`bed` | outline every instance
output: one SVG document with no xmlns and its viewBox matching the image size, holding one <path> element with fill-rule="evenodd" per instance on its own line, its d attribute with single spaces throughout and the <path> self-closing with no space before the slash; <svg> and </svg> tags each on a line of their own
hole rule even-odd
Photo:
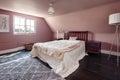
<svg viewBox="0 0 120 80">
<path fill-rule="evenodd" d="M 52 68 L 54 72 L 58 74 L 62 77 L 63 77 L 63 78 L 68 76 L 69 75 L 77 69 L 79 65 L 79 60 L 83 59 L 83 58 L 85 55 L 85 41 L 89 40 L 88 39 L 87 36 L 88 38 L 88 32 L 86 31 L 71 31 L 64 34 L 66 35 L 63 37 L 67 40 L 58 40 L 42 43 L 35 43 L 33 46 L 33 48 L 30 54 L 31 54 L 31 57 L 37 57 L 41 59 L 43 61 L 49 64 Z M 69 37 L 77 37 L 77 40 L 69 40 L 68 41 Z"/>
</svg>

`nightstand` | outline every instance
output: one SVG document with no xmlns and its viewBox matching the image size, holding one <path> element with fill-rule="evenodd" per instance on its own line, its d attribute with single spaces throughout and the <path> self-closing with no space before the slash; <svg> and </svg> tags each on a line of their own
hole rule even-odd
<svg viewBox="0 0 120 80">
<path fill-rule="evenodd" d="M 30 44 L 25 44 L 25 50 L 27 51 L 31 51 L 32 49 L 32 47 L 34 43 L 28 43 Z"/>
<path fill-rule="evenodd" d="M 86 52 L 92 54 L 100 54 L 101 52 L 101 42 L 97 41 L 90 41 L 86 42 Z"/>
</svg>

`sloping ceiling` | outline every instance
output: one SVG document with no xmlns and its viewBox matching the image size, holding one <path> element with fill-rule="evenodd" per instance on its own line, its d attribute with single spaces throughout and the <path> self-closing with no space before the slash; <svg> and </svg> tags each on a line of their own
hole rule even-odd
<svg viewBox="0 0 120 80">
<path fill-rule="evenodd" d="M 55 1 L 54 5 L 55 11 L 56 11 L 54 15 L 49 15 L 47 11 L 49 6 L 49 2 L 52 0 L 0 0 L 0 9 L 3 9 L 13 11 L 22 13 L 36 16 L 43 17 L 59 16 L 60 15 L 73 12 L 78 11 L 85 9 L 91 8 L 96 6 L 103 5 L 105 4 L 115 2 L 120 0 L 53 0 Z"/>
</svg>

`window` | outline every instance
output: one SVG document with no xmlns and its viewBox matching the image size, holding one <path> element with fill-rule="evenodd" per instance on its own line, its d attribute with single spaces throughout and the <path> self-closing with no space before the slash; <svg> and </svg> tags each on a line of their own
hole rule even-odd
<svg viewBox="0 0 120 80">
<path fill-rule="evenodd" d="M 14 24 L 13 22 L 14 26 L 14 32 L 15 34 L 19 34 L 20 32 L 20 34 L 25 33 L 35 33 L 35 20 L 26 18 L 25 17 L 15 16 L 14 17 Z"/>
</svg>

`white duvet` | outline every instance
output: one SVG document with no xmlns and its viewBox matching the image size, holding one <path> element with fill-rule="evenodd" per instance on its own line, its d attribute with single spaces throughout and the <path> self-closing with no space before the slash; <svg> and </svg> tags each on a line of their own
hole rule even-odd
<svg viewBox="0 0 120 80">
<path fill-rule="evenodd" d="M 85 42 L 83 41 L 64 40 L 60 40 L 58 41 L 54 41 L 43 43 L 35 43 L 33 46 L 33 48 L 30 54 L 31 54 L 32 57 L 38 57 L 49 64 L 53 69 L 54 71 L 55 72 L 63 77 L 66 77 L 77 69 L 79 65 L 79 60 L 83 58 L 85 55 Z"/>
</svg>

